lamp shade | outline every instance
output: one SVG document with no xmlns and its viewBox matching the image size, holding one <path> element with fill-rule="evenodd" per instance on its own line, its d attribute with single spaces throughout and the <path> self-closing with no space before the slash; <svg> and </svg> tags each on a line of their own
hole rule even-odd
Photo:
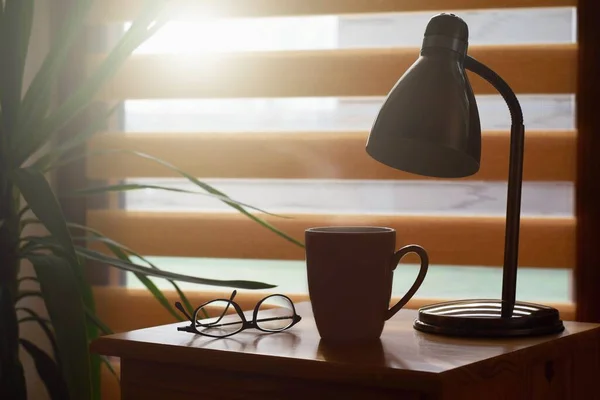
<svg viewBox="0 0 600 400">
<path fill-rule="evenodd" d="M 468 43 L 468 28 L 462 19 L 450 14 L 441 14 L 432 18 L 427 27 L 420 56 L 395 85 L 387 97 L 371 129 L 366 148 L 367 153 L 376 160 L 393 168 L 420 175 L 444 178 L 456 178 L 472 175 L 479 170 L 481 147 L 481 131 L 478 111 L 474 95 L 463 65 Z"/>
</svg>

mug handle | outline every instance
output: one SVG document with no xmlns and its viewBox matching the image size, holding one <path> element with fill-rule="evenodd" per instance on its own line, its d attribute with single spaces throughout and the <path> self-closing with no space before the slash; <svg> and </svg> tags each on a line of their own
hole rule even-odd
<svg viewBox="0 0 600 400">
<path fill-rule="evenodd" d="M 414 283 L 407 293 L 390 309 L 386 312 L 386 321 L 394 315 L 412 298 L 423 282 L 427 273 L 429 264 L 429 258 L 427 252 L 423 247 L 416 245 L 407 245 L 396 252 L 392 259 L 392 271 L 396 268 L 402 257 L 409 253 L 415 253 L 421 258 L 421 265 L 419 273 Z"/>
</svg>

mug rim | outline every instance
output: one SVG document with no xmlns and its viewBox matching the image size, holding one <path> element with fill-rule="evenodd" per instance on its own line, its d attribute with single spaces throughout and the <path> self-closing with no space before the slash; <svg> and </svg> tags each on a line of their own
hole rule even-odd
<svg viewBox="0 0 600 400">
<path fill-rule="evenodd" d="M 394 233 L 395 229 L 387 227 L 371 226 L 324 226 L 320 227 L 315 227 L 309 228 L 305 230 L 306 233 L 319 234 L 341 234 L 345 235 L 368 234 L 385 234 Z"/>
</svg>

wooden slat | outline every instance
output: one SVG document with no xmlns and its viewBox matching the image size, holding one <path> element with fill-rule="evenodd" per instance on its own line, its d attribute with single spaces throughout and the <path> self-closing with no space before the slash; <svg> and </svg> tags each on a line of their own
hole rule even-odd
<svg viewBox="0 0 600 400">
<path fill-rule="evenodd" d="M 414 48 L 394 49 L 358 49 L 211 54 L 191 55 L 136 55 L 131 58 L 104 89 L 100 97 L 108 100 L 174 98 L 298 97 L 309 96 L 385 96 L 400 77 L 417 59 L 419 50 Z M 571 44 L 554 45 L 473 46 L 468 53 L 489 66 L 505 79 L 516 93 L 545 94 L 557 94 L 574 93 L 576 81 L 577 45 Z M 475 94 L 496 94 L 494 88 L 480 78 L 468 72 Z M 91 59 L 90 68 L 97 64 L 98 59 Z"/>
<path fill-rule="evenodd" d="M 113 149 L 124 149 L 135 150 L 152 155 L 175 165 L 194 176 L 208 178 L 343 179 L 426 179 L 421 176 L 399 171 L 376 162 L 364 151 L 368 132 L 302 132 L 282 133 L 202 133 L 198 134 L 174 133 L 151 134 L 135 133 L 111 133 L 98 135 L 91 144 L 90 151 Z M 528 131 L 526 135 L 524 179 L 534 181 L 569 181 L 574 180 L 576 136 L 575 131 Z M 116 179 L 150 177 L 177 177 L 174 172 L 155 162 L 128 154 L 115 154 L 108 156 L 88 158 L 87 174 L 90 179 Z M 506 181 L 508 166 L 509 133 L 504 131 L 483 132 L 481 171 L 465 179 Z"/>
<path fill-rule="evenodd" d="M 144 255 L 301 260 L 305 257 L 303 249 L 280 238 L 265 228 L 238 213 L 173 213 L 97 210 L 88 212 L 88 225 Z M 310 227 L 336 225 L 379 226 L 388 226 L 397 230 L 398 246 L 414 243 L 422 245 L 428 250 L 432 264 L 502 266 L 505 222 L 502 217 L 484 217 L 396 215 L 327 215 L 297 214 L 288 219 L 266 216 L 266 220 L 293 237 L 303 241 L 305 229 Z M 547 218 L 525 217 L 521 223 L 521 247 L 519 265 L 531 267 L 572 267 L 574 263 L 575 231 L 575 220 L 571 218 Z M 417 262 L 417 258 L 407 257 L 406 261 Z"/>
<path fill-rule="evenodd" d="M 171 0 L 168 5 L 168 14 L 175 19 L 186 19 L 202 17 L 261 17 L 284 16 L 305 16 L 335 14 L 351 14 L 419 11 L 432 11 L 497 8 L 544 7 L 575 6 L 577 0 L 425 0 L 249 0 Z M 93 21 L 123 21 L 130 20 L 138 14 L 144 4 L 143 0 L 105 0 L 95 2 L 95 7 L 90 15 Z"/>
<path fill-rule="evenodd" d="M 142 289 L 129 289 L 122 287 L 94 287 L 94 293 L 99 317 L 115 332 L 122 332 L 176 322 L 173 318 L 155 299 L 150 293 Z M 209 291 L 190 291 L 187 295 L 192 305 L 199 305 L 216 298 L 229 297 L 232 292 L 225 290 Z M 250 310 L 267 294 L 257 291 L 240 291 L 236 296 L 236 300 L 243 310 Z M 561 312 L 561 319 L 568 320 L 573 320 L 575 305 L 567 303 L 551 304 Z M 439 299 L 415 298 L 409 301 L 406 308 L 416 309 L 429 304 L 433 304 L 444 300 Z M 308 294 L 293 294 L 285 293 L 295 302 L 308 301 Z M 165 290 L 165 295 L 171 303 L 180 300 L 174 291 Z"/>
</svg>

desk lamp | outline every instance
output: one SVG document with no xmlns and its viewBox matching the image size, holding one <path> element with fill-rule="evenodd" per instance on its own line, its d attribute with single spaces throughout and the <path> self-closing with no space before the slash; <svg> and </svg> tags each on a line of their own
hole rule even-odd
<svg viewBox="0 0 600 400">
<path fill-rule="evenodd" d="M 557 310 L 547 306 L 516 301 L 516 291 L 524 138 L 523 114 L 516 95 L 505 81 L 488 67 L 467 55 L 468 41 L 468 26 L 463 20 L 453 14 L 439 14 L 431 19 L 426 28 L 420 56 L 399 80 L 388 95 L 374 123 L 367 142 L 366 151 L 374 159 L 390 167 L 419 175 L 442 178 L 459 178 L 474 174 L 479 170 L 481 150 L 481 130 L 478 110 L 473 92 L 465 70 L 470 70 L 490 83 L 506 101 L 511 116 L 510 151 L 504 259 L 503 268 L 502 299 L 459 300 L 426 306 L 420 309 L 414 324 L 416 330 L 454 336 L 489 337 L 528 336 L 555 333 L 564 329 Z"/>
</svg>

